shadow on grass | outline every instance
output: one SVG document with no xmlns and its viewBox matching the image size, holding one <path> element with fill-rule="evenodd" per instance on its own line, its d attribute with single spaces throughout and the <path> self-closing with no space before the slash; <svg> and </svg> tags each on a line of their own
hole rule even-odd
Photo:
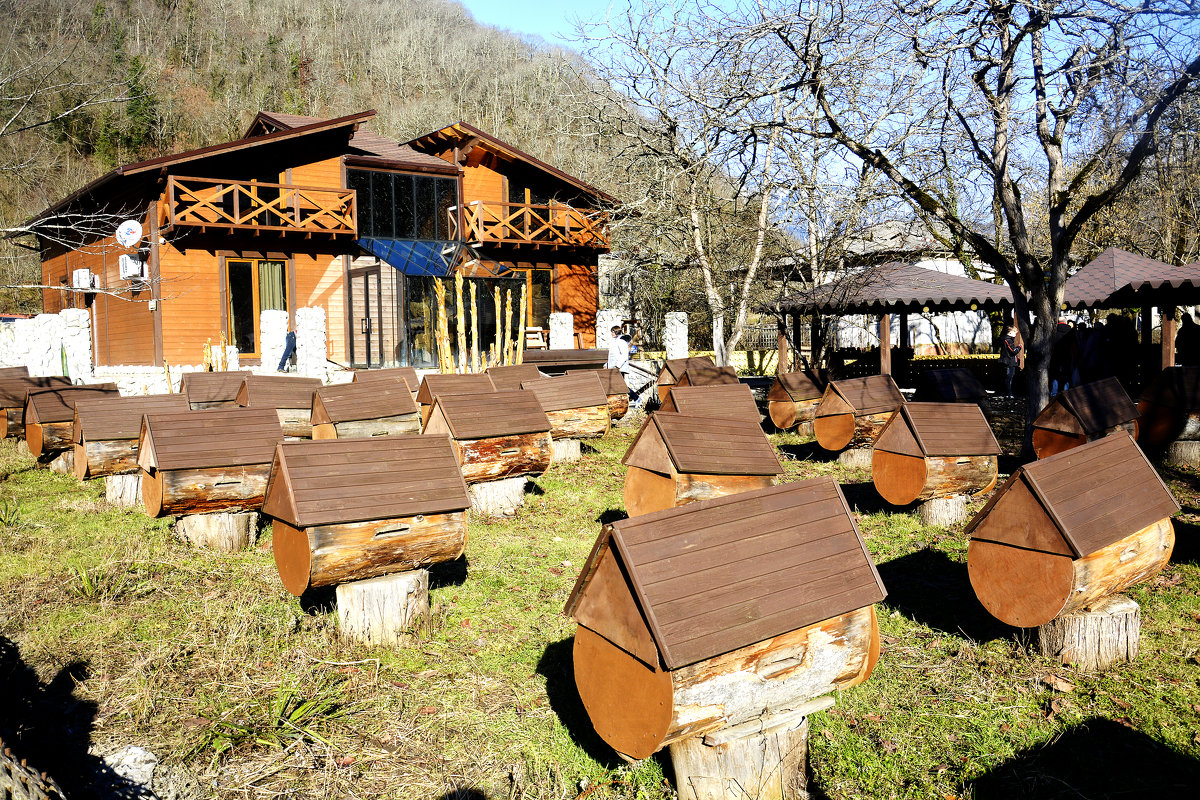
<svg viewBox="0 0 1200 800">
<path fill-rule="evenodd" d="M 603 512 L 596 518 L 596 522 L 605 525 L 628 518 L 628 512 L 623 509 L 608 509 Z"/>
<path fill-rule="evenodd" d="M 551 708 L 559 718 L 574 742 L 592 758 L 607 769 L 614 769 L 624 763 L 613 750 L 595 731 L 577 690 L 574 674 L 572 654 L 574 639 L 570 637 L 547 645 L 537 665 L 537 672 L 546 679 L 547 694 Z"/>
<path fill-rule="evenodd" d="M 778 449 L 781 453 L 795 460 L 804 460 L 818 462 L 836 462 L 840 453 L 822 448 L 815 440 L 796 444 L 788 444 L 780 445 Z"/>
<path fill-rule="evenodd" d="M 1035 798 L 1041 800 L 1111 799 L 1183 797 L 1200 787 L 1200 763 L 1116 721 L 1100 718 L 1089 718 L 1046 744 L 1024 751 L 968 785 L 977 800 L 1007 800 L 1011 798 Z"/>
<path fill-rule="evenodd" d="M 840 487 L 852 511 L 867 514 L 872 514 L 881 512 L 898 513 L 903 513 L 915 511 L 917 504 L 906 506 L 896 506 L 889 503 L 880 496 L 873 482 L 867 483 L 842 483 Z"/>
<path fill-rule="evenodd" d="M 30 769 L 46 774 L 61 786 L 66 797 L 83 800 L 141 800 L 155 797 L 150 790 L 126 780 L 115 772 L 100 758 L 89 753 L 97 704 L 74 697 L 76 685 L 87 679 L 90 670 L 86 661 L 76 660 L 66 665 L 47 683 L 43 684 L 34 669 L 24 663 L 15 643 L 0 635 L 0 735 L 0 739 L 16 760 L 25 760 Z"/>
<path fill-rule="evenodd" d="M 336 606 L 336 586 L 326 586 L 306 589 L 299 599 L 301 608 L 307 615 L 318 616 L 334 613 Z"/>
<path fill-rule="evenodd" d="M 487 794 L 475 787 L 459 787 L 448 792 L 440 796 L 437 800 L 488 800 Z"/>
<path fill-rule="evenodd" d="M 1176 518 L 1172 520 L 1176 539 L 1170 561 L 1175 564 L 1200 564 L 1200 524 Z"/>
<path fill-rule="evenodd" d="M 951 560 L 945 553 L 931 549 L 923 549 L 876 566 L 888 594 L 883 605 L 909 616 L 923 624 L 951 635 L 960 635 L 977 642 L 984 642 L 1013 635 L 1017 630 L 993 618 L 978 601 L 969 581 L 966 565 Z"/>
<path fill-rule="evenodd" d="M 539 496 L 546 494 L 545 490 L 531 479 L 528 479 L 525 485 L 524 493 L 528 495 Z"/>
<path fill-rule="evenodd" d="M 437 563 L 429 566 L 429 589 L 432 590 L 461 585 L 466 582 L 469 571 L 468 561 L 465 554 L 451 561 Z"/>
</svg>

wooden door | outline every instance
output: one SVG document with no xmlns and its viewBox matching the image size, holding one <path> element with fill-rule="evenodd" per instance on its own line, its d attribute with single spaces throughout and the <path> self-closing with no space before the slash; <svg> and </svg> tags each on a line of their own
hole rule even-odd
<svg viewBox="0 0 1200 800">
<path fill-rule="evenodd" d="M 352 368 L 374 368 L 382 366 L 384 357 L 383 344 L 383 319 L 380 280 L 380 267 L 376 265 L 350 272 L 350 304 L 351 324 L 350 357 Z"/>
</svg>

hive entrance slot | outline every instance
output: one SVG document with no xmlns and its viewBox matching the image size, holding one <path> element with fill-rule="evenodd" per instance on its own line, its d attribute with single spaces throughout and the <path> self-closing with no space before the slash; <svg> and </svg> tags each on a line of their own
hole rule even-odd
<svg viewBox="0 0 1200 800">
<path fill-rule="evenodd" d="M 219 487 L 237 485 L 242 483 L 242 479 L 229 479 L 215 482 L 214 487 Z"/>
<path fill-rule="evenodd" d="M 505 450 L 500 451 L 500 455 L 505 456 L 513 456 L 519 454 L 519 448 L 510 448 Z"/>
<path fill-rule="evenodd" d="M 411 529 L 410 525 L 405 524 L 382 529 L 375 533 L 374 538 L 380 538 L 393 535 L 408 533 Z"/>
</svg>

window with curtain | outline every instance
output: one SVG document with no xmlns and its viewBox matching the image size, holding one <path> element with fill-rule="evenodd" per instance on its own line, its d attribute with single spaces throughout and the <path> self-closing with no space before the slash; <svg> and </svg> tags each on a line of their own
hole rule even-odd
<svg viewBox="0 0 1200 800">
<path fill-rule="evenodd" d="M 228 340 L 238 348 L 239 353 L 252 357 L 260 356 L 260 317 L 263 310 L 288 310 L 287 285 L 287 263 L 279 260 L 229 258 L 226 262 L 226 283 L 228 323 Z"/>
</svg>

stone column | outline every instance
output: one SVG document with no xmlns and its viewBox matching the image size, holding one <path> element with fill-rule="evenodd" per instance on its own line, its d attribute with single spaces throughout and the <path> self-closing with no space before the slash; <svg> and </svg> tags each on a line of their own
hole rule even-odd
<svg viewBox="0 0 1200 800">
<path fill-rule="evenodd" d="M 225 370 L 230 371 L 236 371 L 240 369 L 240 362 L 239 353 L 235 345 L 227 345 L 225 348 L 226 355 L 225 360 Z"/>
<path fill-rule="evenodd" d="M 554 312 L 549 315 L 549 349 L 575 349 L 574 338 L 573 314 L 564 312 Z"/>
<path fill-rule="evenodd" d="M 288 324 L 288 312 L 283 310 L 273 310 L 269 309 L 261 312 L 260 319 L 260 342 L 261 364 L 262 370 L 272 371 L 276 369 L 284 351 Z"/>
<path fill-rule="evenodd" d="M 326 309 L 319 307 L 306 307 L 296 311 L 297 357 L 297 373 L 309 377 L 326 378 L 328 356 L 327 349 Z"/>
<path fill-rule="evenodd" d="M 62 321 L 61 348 L 65 349 L 70 377 L 74 380 L 90 381 L 93 375 L 92 337 L 90 312 L 85 309 L 74 308 L 61 311 L 58 315 Z"/>
<path fill-rule="evenodd" d="M 595 334 L 596 348 L 606 349 L 611 337 L 611 331 L 612 327 L 620 325 L 624 319 L 628 318 L 626 309 L 620 308 L 602 309 L 597 312 Z"/>
<path fill-rule="evenodd" d="M 666 359 L 679 359 L 688 357 L 689 350 L 688 339 L 688 327 L 687 314 L 683 312 L 669 312 L 664 315 L 664 324 L 662 336 L 662 342 L 664 346 Z"/>
</svg>

